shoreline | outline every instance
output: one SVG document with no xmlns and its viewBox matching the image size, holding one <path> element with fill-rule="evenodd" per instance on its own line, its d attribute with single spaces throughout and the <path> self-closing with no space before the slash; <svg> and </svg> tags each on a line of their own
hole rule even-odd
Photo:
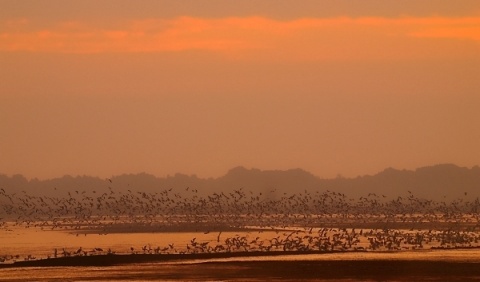
<svg viewBox="0 0 480 282">
<path fill-rule="evenodd" d="M 112 266 L 124 264 L 167 262 L 197 260 L 220 259 L 258 257 L 269 257 L 288 256 L 316 254 L 323 254 L 346 253 L 341 251 L 323 252 L 318 251 L 290 252 L 278 251 L 266 252 L 256 251 L 254 252 L 232 252 L 210 253 L 182 254 L 104 254 L 85 256 L 72 256 L 66 257 L 48 258 L 33 260 L 15 261 L 17 262 L 0 264 L 0 268 L 43 267 L 72 266 Z M 353 253 L 359 253 L 367 251 L 350 251 Z"/>
<path fill-rule="evenodd" d="M 302 252 L 240 252 L 236 253 L 169 254 L 135 254 L 82 256 L 55 258 L 32 261 L 21 261 L 7 265 L 0 265 L 0 272 L 8 273 L 8 271 L 28 273 L 30 278 L 40 281 L 47 281 L 51 278 L 56 278 L 57 273 L 62 273 L 62 279 L 78 279 L 82 280 L 91 277 L 93 271 L 100 271 L 103 275 L 94 279 L 98 281 L 127 280 L 142 281 L 164 279 L 179 281 L 199 281 L 212 280 L 245 281 L 261 281 L 274 279 L 280 281 L 321 281 L 336 280 L 353 281 L 360 280 L 383 281 L 391 280 L 400 281 L 417 281 L 421 280 L 436 281 L 465 281 L 480 280 L 480 261 L 450 261 L 435 259 L 418 259 L 413 255 L 409 258 L 393 259 L 389 256 L 372 259 L 295 259 L 294 255 L 323 254 L 327 255 L 336 253 Z M 258 260 L 243 260 L 240 258 L 252 258 L 259 256 Z M 293 256 L 284 261 L 281 256 Z M 350 252 L 354 253 L 369 253 L 367 252 Z"/>
<path fill-rule="evenodd" d="M 80 266 L 99 266 L 106 267 L 120 265 L 146 263 L 178 262 L 195 261 L 204 261 L 200 263 L 248 262 L 248 258 L 256 258 L 263 257 L 263 261 L 282 261 L 277 258 L 282 257 L 292 258 L 302 256 L 315 255 L 325 256 L 332 255 L 365 255 L 363 259 L 353 259 L 352 256 L 342 259 L 318 259 L 317 261 L 415 261 L 422 261 L 441 262 L 437 257 L 433 256 L 421 259 L 417 258 L 419 254 L 437 254 L 441 252 L 447 253 L 462 250 L 468 251 L 479 250 L 479 260 L 480 258 L 480 247 L 459 247 L 457 248 L 435 248 L 410 251 L 369 251 L 363 250 L 341 251 L 273 251 L 269 252 L 261 251 L 249 251 L 206 253 L 168 254 L 153 254 L 149 253 L 137 254 L 120 254 L 112 253 L 92 255 L 84 255 L 50 258 L 46 258 L 31 260 L 21 260 L 10 263 L 0 263 L 0 269 L 9 268 L 37 267 Z M 364 258 L 368 255 L 381 255 L 375 258 Z M 317 260 L 301 259 L 296 261 L 315 261 Z M 408 259 L 400 255 L 412 255 Z M 480 265 L 480 260 L 471 263 Z M 215 259 L 226 259 L 223 261 L 215 261 Z M 396 259 L 392 259 L 392 255 L 397 255 Z M 450 263 L 459 263 L 457 262 L 447 262 Z M 243 258 L 247 260 L 240 260 Z"/>
</svg>

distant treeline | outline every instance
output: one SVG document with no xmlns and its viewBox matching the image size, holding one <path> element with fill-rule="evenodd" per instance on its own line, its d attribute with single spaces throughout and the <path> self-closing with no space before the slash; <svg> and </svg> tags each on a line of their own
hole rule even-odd
<svg viewBox="0 0 480 282">
<path fill-rule="evenodd" d="M 183 193 L 187 188 L 196 190 L 204 196 L 215 192 L 229 192 L 242 188 L 246 190 L 267 194 L 271 197 L 281 197 L 283 193 L 288 193 L 298 191 L 332 191 L 355 197 L 367 196 L 371 193 L 393 197 L 408 195 L 409 191 L 418 197 L 440 201 L 445 200 L 449 201 L 461 198 L 475 199 L 480 196 L 480 167 L 476 166 L 469 168 L 461 167 L 451 164 L 443 164 L 419 168 L 413 171 L 389 168 L 377 174 L 350 178 L 339 177 L 332 179 L 322 179 L 302 169 L 281 170 L 267 170 L 249 169 L 238 167 L 231 169 L 226 175 L 216 178 L 200 178 L 194 175 L 177 174 L 165 177 L 156 177 L 147 173 L 133 174 L 125 174 L 105 179 L 87 176 L 65 176 L 49 180 L 27 179 L 21 175 L 8 176 L 0 174 L 0 187 L 9 193 L 24 192 L 30 195 L 67 195 L 68 192 L 73 193 L 80 191 L 95 191 L 103 193 L 111 189 L 117 192 L 140 191 L 148 193 L 153 193 L 166 189 L 173 189 L 178 193 Z"/>
</svg>

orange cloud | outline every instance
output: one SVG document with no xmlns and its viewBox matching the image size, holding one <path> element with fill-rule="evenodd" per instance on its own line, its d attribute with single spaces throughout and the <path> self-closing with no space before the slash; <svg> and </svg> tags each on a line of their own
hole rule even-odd
<svg viewBox="0 0 480 282">
<path fill-rule="evenodd" d="M 26 20 L 5 22 L 0 29 L 0 51 L 7 52 L 19 51 L 73 53 L 132 52 L 167 52 L 191 50 L 201 50 L 236 56 L 272 57 L 276 58 L 335 59 L 375 58 L 423 55 L 428 54 L 430 46 L 421 42 L 422 39 L 443 38 L 453 40 L 464 39 L 475 43 L 473 48 L 477 48 L 480 41 L 480 18 L 359 18 L 340 17 L 336 18 L 306 18 L 289 21 L 281 21 L 260 17 L 207 19 L 203 18 L 181 17 L 172 19 L 148 19 L 119 24 L 117 28 L 94 26 L 76 22 L 59 23 L 46 29 L 36 29 L 34 25 Z"/>
</svg>

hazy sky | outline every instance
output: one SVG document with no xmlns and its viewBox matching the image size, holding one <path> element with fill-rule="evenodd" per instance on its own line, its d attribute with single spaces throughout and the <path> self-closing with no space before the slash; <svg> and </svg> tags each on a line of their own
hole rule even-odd
<svg viewBox="0 0 480 282">
<path fill-rule="evenodd" d="M 68 174 L 106 177 L 126 173 L 148 172 L 161 177 L 178 172 L 206 177 L 218 177 L 237 165 L 262 169 L 303 168 L 320 177 L 353 176 L 375 173 L 389 167 L 408 169 L 441 163 L 454 163 L 461 166 L 480 165 L 480 1 L 390 1 L 382 0 L 278 1 L 202 1 L 131 1 L 121 0 L 99 1 L 34 1 L 0 0 L 0 173 L 9 175 L 19 173 L 28 177 L 51 178 Z"/>
</svg>

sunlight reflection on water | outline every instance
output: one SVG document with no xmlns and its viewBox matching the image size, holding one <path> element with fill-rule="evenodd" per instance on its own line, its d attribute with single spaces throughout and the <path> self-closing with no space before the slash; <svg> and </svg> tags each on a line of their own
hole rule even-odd
<svg viewBox="0 0 480 282">
<path fill-rule="evenodd" d="M 346 261 L 405 260 L 463 262 L 480 263 L 480 251 L 476 249 L 452 249 L 450 250 L 425 250 L 390 252 L 348 252 L 301 255 L 288 255 L 189 260 L 122 265 L 106 267 L 68 267 L 22 268 L 0 269 L 0 281 L 63 281 L 67 280 L 82 281 L 105 281 L 109 280 L 142 281 L 154 280 L 171 281 L 194 280 L 201 281 L 218 280 L 216 276 L 219 264 L 224 272 L 233 273 L 228 275 L 228 280 L 249 281 L 259 281 L 279 279 L 273 276 L 257 278 L 240 276 L 246 270 L 240 265 L 227 263 L 234 262 L 290 261 L 294 262 L 317 261 Z M 0 256 L 5 255 L 18 254 L 22 257 L 30 254 L 38 258 L 44 258 L 53 254 L 53 249 L 59 249 L 66 248 L 72 250 L 82 247 L 85 251 L 95 248 L 111 249 L 119 253 L 131 253 L 131 246 L 137 252 L 141 252 L 141 247 L 147 245 L 154 246 L 167 246 L 172 243 L 176 248 L 183 249 L 193 237 L 200 242 L 216 242 L 225 238 L 241 235 L 250 238 L 273 238 L 284 231 L 279 232 L 270 230 L 260 231 L 212 232 L 208 233 L 198 232 L 168 233 L 115 233 L 104 235 L 96 234 L 78 235 L 61 231 L 43 231 L 33 228 L 15 228 L 8 231 L 4 229 L 0 231 L 0 241 L 3 245 L 0 251 Z M 342 278 L 335 281 L 355 281 L 349 278 Z M 177 278 L 180 272 L 183 278 Z M 316 278 L 311 281 L 323 281 Z"/>
</svg>

